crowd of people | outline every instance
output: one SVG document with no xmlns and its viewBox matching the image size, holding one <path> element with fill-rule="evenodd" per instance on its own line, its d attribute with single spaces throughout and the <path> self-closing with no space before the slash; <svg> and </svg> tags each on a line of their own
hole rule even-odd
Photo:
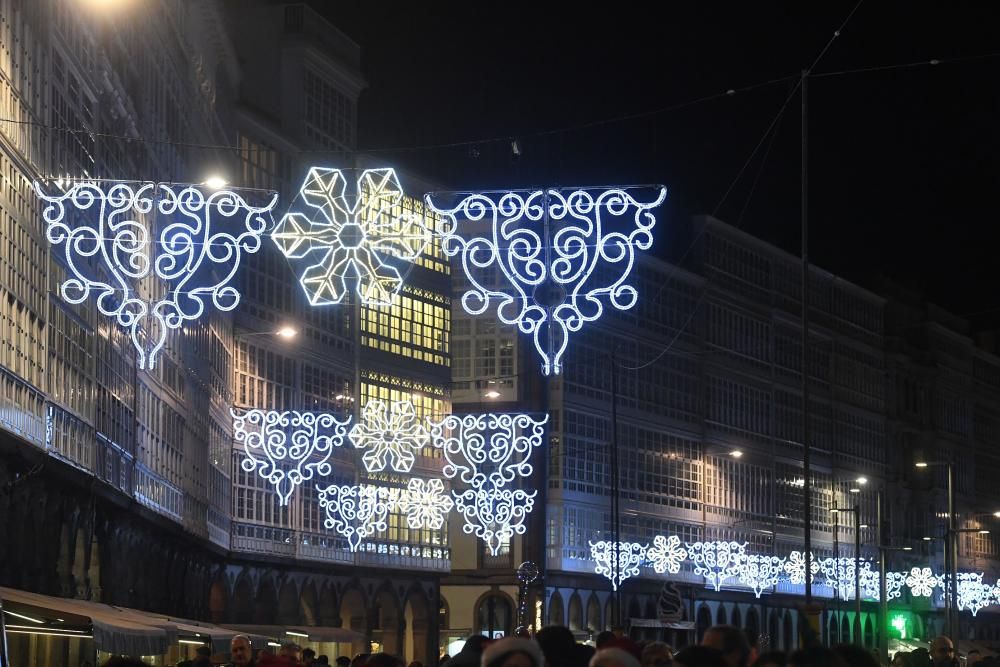
<svg viewBox="0 0 1000 667">
<path fill-rule="evenodd" d="M 470 636 L 455 656 L 441 656 L 438 667 L 882 667 L 886 665 L 877 652 L 846 644 L 828 648 L 820 646 L 807 647 L 790 653 L 760 651 L 738 627 L 721 625 L 707 629 L 700 644 L 675 650 L 666 643 L 655 641 L 640 644 L 616 633 L 606 631 L 596 635 L 594 646 L 577 642 L 572 632 L 564 626 L 546 626 L 533 637 L 516 636 L 491 641 L 481 635 Z M 318 667 L 326 665 L 341 667 L 424 667 L 419 661 L 407 664 L 399 657 L 385 653 L 362 653 L 351 659 L 345 656 L 337 657 L 333 662 L 309 648 L 304 649 L 293 643 L 284 644 L 276 654 L 263 649 L 255 654 L 249 637 L 238 635 L 231 640 L 229 664 L 235 667 Z M 937 637 L 928 648 L 894 654 L 888 667 L 959 667 L 960 663 L 952 642 L 946 637 Z M 963 664 L 981 667 L 1000 666 L 998 658 L 981 656 L 978 651 L 970 651 Z M 196 659 L 182 663 L 178 667 L 210 667 L 214 664 L 207 648 L 200 650 Z M 129 658 L 112 658 L 102 667 L 144 667 L 145 663 Z"/>
</svg>

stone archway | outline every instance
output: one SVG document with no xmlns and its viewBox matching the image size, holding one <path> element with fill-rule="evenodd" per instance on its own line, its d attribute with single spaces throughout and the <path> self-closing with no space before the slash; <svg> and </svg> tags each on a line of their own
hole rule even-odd
<svg viewBox="0 0 1000 667">
<path fill-rule="evenodd" d="M 849 614 L 844 613 L 841 618 L 841 624 L 840 641 L 844 643 L 851 643 L 853 639 L 851 631 L 851 625 L 849 619 Z"/>
<path fill-rule="evenodd" d="M 790 652 L 796 649 L 798 644 L 795 635 L 791 611 L 790 613 L 787 609 L 783 615 L 782 625 L 783 643 L 786 652 Z"/>
<path fill-rule="evenodd" d="M 559 591 L 554 591 L 550 598 L 548 608 L 548 623 L 551 625 L 564 625 L 565 623 L 563 601 Z"/>
<path fill-rule="evenodd" d="M 402 655 L 403 613 L 397 596 L 392 590 L 391 586 L 387 583 L 375 595 L 371 610 L 372 628 L 373 632 L 372 639 L 379 642 L 383 652 L 398 656 Z"/>
<path fill-rule="evenodd" d="M 729 624 L 741 629 L 743 628 L 742 618 L 741 613 L 739 607 L 734 605 L 733 609 L 731 613 L 730 622 Z"/>
<path fill-rule="evenodd" d="M 711 612 L 708 606 L 703 603 L 698 609 L 696 616 L 696 627 L 697 641 L 700 643 L 706 630 L 713 625 Z"/>
<path fill-rule="evenodd" d="M 423 592 L 419 587 L 415 586 L 411 591 L 404 606 L 403 613 L 404 623 L 403 650 L 402 654 L 407 664 L 413 661 L 418 661 L 426 665 L 431 664 L 437 656 L 430 651 L 432 623 L 437 621 L 431 618 L 430 605 Z"/>
<path fill-rule="evenodd" d="M 715 620 L 716 625 L 724 625 L 728 624 L 728 619 L 724 605 L 720 603 L 716 611 Z"/>
<path fill-rule="evenodd" d="M 300 601 L 298 592 L 296 588 L 295 582 L 290 579 L 285 579 L 280 588 L 278 596 L 277 620 L 280 624 L 295 625 L 299 624 L 299 607 Z"/>
<path fill-rule="evenodd" d="M 255 598 L 253 586 L 249 575 L 244 572 L 237 579 L 236 585 L 234 587 L 232 599 L 233 603 L 229 616 L 235 623 L 242 624 L 249 624 L 254 622 L 255 611 L 254 602 Z"/>
<path fill-rule="evenodd" d="M 583 606 L 579 593 L 575 591 L 570 596 L 568 607 L 568 626 L 571 631 L 581 631 L 584 629 Z"/>
<path fill-rule="evenodd" d="M 356 586 L 351 586 L 344 591 L 341 597 L 340 610 L 340 617 L 343 627 L 359 632 L 367 638 L 370 637 L 370 631 L 368 627 L 367 602 L 362 590 Z M 352 651 L 355 654 L 368 651 L 367 639 L 353 642 Z"/>
<path fill-rule="evenodd" d="M 277 621 L 278 595 L 271 577 L 265 577 L 261 582 L 258 589 L 258 593 L 254 601 L 253 624 L 275 625 Z"/>
<path fill-rule="evenodd" d="M 302 587 L 299 599 L 299 612 L 300 622 L 310 626 L 320 625 L 316 589 L 313 581 L 309 580 Z"/>
<path fill-rule="evenodd" d="M 324 582 L 322 586 L 319 598 L 318 614 L 319 620 L 318 625 L 340 627 L 343 622 L 339 612 L 333 585 L 328 582 Z"/>
<path fill-rule="evenodd" d="M 222 623 L 227 620 L 228 604 L 228 593 L 224 579 L 221 575 L 212 584 L 209 591 L 209 597 L 208 604 L 210 620 L 214 623 Z"/>
<path fill-rule="evenodd" d="M 596 633 L 603 629 L 603 625 L 601 619 L 601 610 L 600 603 L 595 593 L 591 593 L 590 597 L 587 604 L 587 625 L 590 630 Z"/>
<path fill-rule="evenodd" d="M 757 610 L 755 607 L 751 607 L 746 613 L 745 626 L 745 633 L 750 641 L 756 646 L 759 642 L 760 631 L 761 633 L 759 615 Z"/>
<path fill-rule="evenodd" d="M 609 596 L 605 604 L 605 629 L 614 630 L 619 624 L 619 609 L 617 599 L 613 596 Z"/>
</svg>

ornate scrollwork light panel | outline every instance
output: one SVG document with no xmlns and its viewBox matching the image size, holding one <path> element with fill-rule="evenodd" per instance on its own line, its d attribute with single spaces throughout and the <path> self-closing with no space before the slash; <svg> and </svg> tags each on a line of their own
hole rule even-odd
<svg viewBox="0 0 1000 667">
<path fill-rule="evenodd" d="M 596 542 L 589 542 L 591 559 L 595 561 L 595 572 L 608 578 L 612 585 L 613 590 L 617 590 L 624 580 L 639 574 L 639 568 L 645 560 L 648 545 L 632 542 L 618 542 L 618 562 L 617 573 L 615 566 L 615 543 L 611 541 L 598 541 Z"/>
<path fill-rule="evenodd" d="M 694 573 L 704 577 L 707 582 L 714 590 L 719 591 L 723 582 L 740 576 L 745 559 L 747 543 L 740 543 L 733 541 L 714 541 L 712 542 L 698 542 L 686 544 L 688 554 L 695 566 Z"/>
<path fill-rule="evenodd" d="M 350 439 L 356 448 L 365 450 L 362 456 L 363 464 L 369 473 L 385 471 L 388 466 L 395 472 L 404 473 L 412 470 L 417 452 L 429 443 L 429 436 L 427 430 L 417 418 L 414 405 L 409 401 L 394 401 L 389 404 L 379 399 L 370 399 L 364 407 L 362 420 L 353 427 L 350 433 Z"/>
<path fill-rule="evenodd" d="M 516 191 L 491 193 L 434 193 L 424 197 L 429 207 L 442 216 L 442 248 L 448 257 L 460 257 L 463 270 L 471 286 L 462 296 L 463 309 L 476 316 L 495 304 L 498 319 L 533 337 L 545 374 L 559 374 L 570 335 L 581 330 L 584 324 L 600 318 L 606 305 L 625 311 L 635 305 L 639 293 L 629 282 L 637 250 L 648 250 L 653 243 L 654 210 L 666 198 L 666 188 L 651 185 L 652 196 L 643 202 L 632 195 L 634 188 Z M 484 276 L 484 272 L 495 270 L 502 284 L 495 284 Z"/>
<path fill-rule="evenodd" d="M 100 313 L 127 329 L 136 350 L 139 368 L 154 368 L 168 332 L 200 317 L 208 306 L 223 311 L 233 310 L 240 303 L 240 293 L 230 283 L 238 270 L 244 253 L 255 253 L 260 247 L 261 237 L 273 223 L 272 212 L 278 198 L 276 192 L 263 194 L 258 206 L 231 190 L 204 190 L 199 186 L 144 182 L 83 182 L 74 183 L 50 195 L 39 182 L 34 183 L 35 192 L 45 204 L 42 213 L 48 241 L 54 246 L 61 246 L 68 274 L 58 289 L 64 301 L 78 305 L 93 296 Z"/>
<path fill-rule="evenodd" d="M 962 572 L 957 574 L 957 606 L 958 610 L 967 609 L 975 617 L 980 610 L 995 603 L 993 593 L 994 587 L 983 582 L 983 573 Z M 945 580 L 950 582 L 950 575 L 946 575 Z"/>
<path fill-rule="evenodd" d="M 493 555 L 498 554 L 502 546 L 515 535 L 525 533 L 524 519 L 533 508 L 536 491 L 528 492 L 514 486 L 518 481 L 531 475 L 533 469 L 529 459 L 532 451 L 542 444 L 547 416 L 537 420 L 526 414 L 486 414 L 450 415 L 438 422 L 430 422 L 431 439 L 434 446 L 442 450 L 446 462 L 442 470 L 443 476 L 469 486 L 465 489 L 452 491 L 456 510 L 465 517 L 464 532 L 476 535 L 488 545 Z"/>
<path fill-rule="evenodd" d="M 375 534 L 386 529 L 388 515 L 395 506 L 399 498 L 399 489 L 382 487 L 371 485 L 342 485 L 332 484 L 326 487 L 317 487 L 320 507 L 325 512 L 324 527 L 336 531 L 347 539 L 350 551 L 355 552 L 362 541 Z"/>
<path fill-rule="evenodd" d="M 271 235 L 280 250 L 299 272 L 300 282 L 312 306 L 341 304 L 352 288 L 363 305 L 388 306 L 400 289 L 409 263 L 417 258 L 431 239 L 431 231 L 418 216 L 402 211 L 403 191 L 395 171 L 390 168 L 363 170 L 349 192 L 345 171 L 333 168 L 313 167 L 309 171 L 300 189 L 299 197 Z"/>
<path fill-rule="evenodd" d="M 765 589 L 776 586 L 784 572 L 786 559 L 780 557 L 755 554 L 750 554 L 745 556 L 739 567 L 739 572 L 738 576 L 739 582 L 751 588 L 754 592 L 756 597 L 760 598 Z"/>
<path fill-rule="evenodd" d="M 334 447 L 339 447 L 344 443 L 351 417 L 341 422 L 335 414 L 251 409 L 232 411 L 235 440 L 243 444 L 245 455 L 240 466 L 247 472 L 256 472 L 273 486 L 279 498 L 279 505 L 287 505 L 291 495 L 298 486 L 315 475 L 328 476 L 332 470 L 329 460 Z"/>
<path fill-rule="evenodd" d="M 805 576 L 806 566 L 805 552 L 799 551 L 791 551 L 785 563 L 785 571 L 788 576 L 789 583 L 796 585 L 804 585 L 806 578 Z M 810 551 L 810 582 L 814 581 L 815 577 L 820 571 L 820 565 L 815 556 Z"/>
</svg>

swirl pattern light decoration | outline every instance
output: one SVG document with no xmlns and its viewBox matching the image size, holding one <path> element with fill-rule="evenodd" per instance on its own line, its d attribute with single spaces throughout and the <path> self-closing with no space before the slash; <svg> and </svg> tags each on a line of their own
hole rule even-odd
<svg viewBox="0 0 1000 667">
<path fill-rule="evenodd" d="M 738 580 L 753 590 L 756 597 L 760 598 L 763 591 L 777 585 L 785 569 L 786 559 L 781 557 L 755 554 L 749 554 L 744 557 L 739 567 Z"/>
<path fill-rule="evenodd" d="M 618 573 L 615 572 L 615 543 L 611 541 L 589 542 L 591 559 L 594 560 L 596 573 L 604 576 L 610 580 L 613 590 L 617 590 L 623 581 L 639 574 L 639 567 L 643 564 L 647 551 L 648 545 L 634 542 L 618 542 Z"/>
<path fill-rule="evenodd" d="M 785 563 L 785 571 L 788 576 L 789 583 L 796 585 L 804 585 L 806 581 L 805 576 L 806 565 L 805 560 L 805 553 L 801 551 L 791 551 Z M 820 571 L 820 565 L 814 554 L 810 559 L 810 581 L 814 581 L 816 576 Z"/>
<path fill-rule="evenodd" d="M 906 575 L 905 582 L 910 591 L 911 596 L 916 597 L 932 597 L 934 588 L 940 584 L 941 578 L 935 575 L 929 567 L 915 567 Z"/>
<path fill-rule="evenodd" d="M 414 406 L 411 401 L 393 401 L 390 406 L 380 399 L 370 399 L 364 407 L 362 420 L 353 427 L 350 433 L 350 440 L 356 448 L 366 450 L 362 456 L 363 464 L 369 473 L 384 471 L 388 466 L 395 472 L 403 473 L 412 471 L 415 460 L 415 454 L 429 443 L 429 435 L 426 429 L 417 418 Z"/>
<path fill-rule="evenodd" d="M 431 441 L 435 447 L 441 449 L 446 462 L 442 469 L 442 474 L 470 487 L 463 490 L 452 490 L 455 507 L 465 518 L 463 532 L 476 535 L 488 545 L 493 555 L 497 555 L 502 547 L 513 535 L 525 533 L 524 520 L 533 508 L 536 492 L 513 488 L 515 483 L 531 475 L 533 470 L 530 460 L 531 452 L 542 444 L 547 416 L 537 420 L 526 414 L 488 413 L 484 414 L 450 415 L 438 422 L 430 422 Z"/>
<path fill-rule="evenodd" d="M 260 205 L 252 205 L 233 190 L 216 190 L 206 194 L 200 186 L 144 182 L 116 182 L 110 184 L 84 181 L 71 183 L 68 189 L 50 196 L 39 182 L 33 183 L 37 195 L 45 204 L 42 214 L 49 243 L 61 247 L 69 275 L 59 288 L 61 297 L 70 304 L 81 304 L 93 295 L 99 312 L 129 331 L 140 369 L 154 368 L 168 332 L 200 317 L 208 306 L 221 311 L 232 311 L 240 302 L 240 292 L 230 284 L 239 268 L 243 254 L 258 252 L 262 236 L 273 223 L 272 210 L 278 199 L 277 193 L 266 193 Z"/>
<path fill-rule="evenodd" d="M 962 572 L 957 574 L 957 606 L 958 610 L 967 609 L 975 617 L 981 609 L 994 604 L 993 587 L 983 582 L 983 573 Z M 942 581 L 950 581 L 950 575 L 945 575 Z"/>
<path fill-rule="evenodd" d="M 352 288 L 362 304 L 369 306 L 388 306 L 399 291 L 410 263 L 421 254 L 431 238 L 431 231 L 419 216 L 404 212 L 401 206 L 403 190 L 395 171 L 389 168 L 363 170 L 358 177 L 352 193 L 348 193 L 347 177 L 342 169 L 314 167 L 308 171 L 293 209 L 283 217 L 271 237 L 281 251 L 300 271 L 300 283 L 312 306 L 341 304 Z"/>
<path fill-rule="evenodd" d="M 856 560 L 852 557 L 840 557 L 838 558 L 826 558 L 819 560 L 820 568 L 825 578 L 825 584 L 836 591 L 839 597 L 844 600 L 854 599 L 855 594 Z M 871 562 L 863 559 L 860 563 L 862 575 L 862 584 L 864 581 L 864 570 L 871 570 Z"/>
<path fill-rule="evenodd" d="M 715 591 L 719 591 L 723 582 L 738 577 L 741 571 L 741 567 L 747 556 L 746 551 L 747 543 L 740 543 L 733 541 L 714 541 L 710 542 L 698 542 L 686 544 L 688 555 L 695 566 L 694 573 L 705 578 L 709 585 L 713 587 Z"/>
<path fill-rule="evenodd" d="M 441 529 L 448 514 L 453 509 L 454 501 L 448 496 L 444 495 L 444 487 L 442 481 L 438 479 L 423 480 L 416 478 L 411 478 L 406 489 L 401 493 L 398 503 L 399 509 L 406 514 L 409 527 L 415 529 L 427 528 L 433 530 Z"/>
<path fill-rule="evenodd" d="M 861 572 L 861 589 L 863 599 L 869 599 L 878 601 L 880 597 L 880 573 L 872 568 L 870 564 L 867 567 L 863 564 Z M 901 597 L 902 593 L 902 589 L 905 584 L 906 573 L 890 571 L 886 573 L 886 582 L 887 600 L 890 601 Z"/>
<path fill-rule="evenodd" d="M 387 516 L 395 506 L 399 496 L 399 489 L 380 487 L 372 485 L 342 485 L 332 484 L 326 487 L 317 487 L 320 507 L 325 512 L 324 527 L 336 531 L 347 539 L 350 551 L 355 552 L 362 541 L 370 536 L 387 529 Z"/>
<path fill-rule="evenodd" d="M 335 414 L 250 409 L 246 410 L 232 410 L 235 440 L 243 445 L 245 456 L 241 462 L 241 468 L 247 472 L 256 472 L 273 486 L 282 506 L 287 505 L 295 488 L 315 475 L 328 476 L 332 470 L 329 460 L 334 447 L 343 445 L 351 419 L 339 420 Z"/>
<path fill-rule="evenodd" d="M 448 257 L 460 257 L 463 271 L 471 286 L 462 296 L 462 307 L 471 315 L 483 314 L 494 303 L 498 319 L 507 325 L 517 325 L 521 332 L 532 336 L 546 375 L 560 373 L 570 335 L 601 317 L 606 304 L 623 311 L 632 308 L 639 298 L 636 288 L 628 283 L 638 250 L 650 249 L 655 218 L 652 212 L 667 196 L 664 186 L 649 186 L 656 193 L 650 201 L 639 201 L 626 188 L 517 191 L 467 194 L 453 205 L 442 200 L 455 200 L 456 193 L 429 194 L 424 198 L 430 208 L 442 216 L 442 248 Z M 481 276 L 483 270 L 495 267 L 504 284 L 495 286 Z"/>
<path fill-rule="evenodd" d="M 687 557 L 687 552 L 681 544 L 679 537 L 675 535 L 666 536 L 656 535 L 653 541 L 653 545 L 647 550 L 646 557 L 647 562 L 652 565 L 654 571 L 660 574 L 669 573 L 673 574 L 679 572 L 682 563 Z"/>
</svg>

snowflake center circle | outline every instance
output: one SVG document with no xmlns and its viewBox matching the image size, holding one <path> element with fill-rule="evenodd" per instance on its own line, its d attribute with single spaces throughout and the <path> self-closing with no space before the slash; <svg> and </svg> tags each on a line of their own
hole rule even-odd
<svg viewBox="0 0 1000 667">
<path fill-rule="evenodd" d="M 338 239 L 344 248 L 353 249 L 360 248 L 367 238 L 361 225 L 356 223 L 348 223 L 343 225 L 339 234 Z"/>
<path fill-rule="evenodd" d="M 381 434 L 381 439 L 385 442 L 391 442 L 395 439 L 393 431 L 389 430 L 384 430 Z"/>
</svg>

